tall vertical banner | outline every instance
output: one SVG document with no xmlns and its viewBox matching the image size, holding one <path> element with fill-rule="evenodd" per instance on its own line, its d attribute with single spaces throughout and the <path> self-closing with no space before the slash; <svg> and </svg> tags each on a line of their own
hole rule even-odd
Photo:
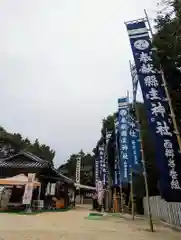
<svg viewBox="0 0 181 240">
<path fill-rule="evenodd" d="M 129 181 L 129 177 L 130 173 L 129 169 L 131 164 L 130 154 L 129 150 L 128 133 L 129 128 L 128 127 L 129 106 L 129 103 L 128 98 L 122 98 L 118 99 L 118 112 L 119 130 L 119 147 L 120 155 L 119 153 L 120 159 L 120 182 L 121 184 L 128 183 Z"/>
<path fill-rule="evenodd" d="M 104 148 L 104 144 L 103 144 L 99 146 L 99 172 L 100 180 L 103 181 L 104 181 L 103 177 L 104 178 L 103 174 L 104 176 L 104 164 L 105 166 L 104 162 L 105 164 Z"/>
<path fill-rule="evenodd" d="M 107 183 L 109 182 L 110 179 L 111 181 L 111 174 L 109 170 L 109 162 L 108 164 L 109 159 L 107 158 L 109 158 L 108 151 L 108 146 L 111 138 L 112 132 L 113 131 L 110 131 L 106 130 L 106 141 L 105 154 L 105 158 L 106 174 L 106 178 L 105 176 L 106 181 L 106 185 L 107 185 L 111 184 L 112 186 L 112 181 L 111 183 Z"/>
<path fill-rule="evenodd" d="M 136 101 L 136 97 L 138 85 L 138 77 L 136 67 L 135 65 L 130 63 L 130 68 L 132 79 L 133 93 L 133 103 L 137 102 Z"/>
<path fill-rule="evenodd" d="M 106 186 L 107 182 L 107 158 L 106 145 L 104 145 L 103 152 L 102 151 L 103 157 L 103 161 L 102 176 L 103 186 Z"/>
<path fill-rule="evenodd" d="M 79 184 L 80 184 L 80 177 L 81 163 L 81 158 L 80 155 L 77 159 L 76 166 L 76 183 Z M 79 188 L 78 186 L 77 189 Z"/>
<path fill-rule="evenodd" d="M 119 138 L 118 140 L 119 134 L 118 135 L 119 129 L 119 123 L 117 115 L 114 122 L 115 136 L 115 156 L 114 171 L 114 185 L 120 185 L 120 173 L 119 158 L 119 149 L 118 142 Z"/>
<path fill-rule="evenodd" d="M 130 141 L 132 149 L 133 158 L 132 165 L 133 172 L 136 173 L 141 174 L 142 172 L 142 160 L 141 147 L 139 123 L 138 123 L 136 115 L 136 108 L 135 110 L 136 104 L 136 99 L 138 83 L 138 76 L 135 64 L 131 64 L 131 61 L 130 63 L 130 69 L 132 81 L 133 95 L 133 103 L 130 109 L 129 122 L 129 131 Z"/>
<path fill-rule="evenodd" d="M 136 120 L 136 116 L 134 107 L 132 106 L 131 110 L 130 108 L 129 121 L 129 135 L 130 151 L 132 151 L 132 165 L 131 165 L 133 173 L 137 174 L 141 174 L 142 172 L 142 159 L 141 152 L 140 135 L 139 125 L 138 122 Z"/>
<path fill-rule="evenodd" d="M 173 122 L 168 102 L 163 84 L 162 77 L 159 71 L 155 68 L 153 64 L 152 53 L 152 45 L 148 30 L 143 20 L 131 22 L 126 23 L 128 33 L 132 50 L 139 81 L 142 91 L 145 106 L 146 106 L 150 129 L 153 134 L 156 147 L 156 159 L 157 165 L 159 172 L 159 187 L 160 193 L 163 198 L 168 201 L 181 201 L 181 155 L 180 153 L 176 135 L 174 131 Z"/>
<path fill-rule="evenodd" d="M 25 190 L 23 196 L 23 201 L 22 199 L 23 204 L 27 205 L 31 205 L 32 198 L 34 185 L 33 184 L 35 178 L 35 174 L 33 173 L 28 173 L 28 182 L 25 186 Z"/>
<path fill-rule="evenodd" d="M 100 177 L 99 173 L 100 175 L 99 166 L 100 161 L 99 160 L 99 156 L 96 156 L 95 161 L 95 186 L 96 184 L 100 178 Z"/>
</svg>

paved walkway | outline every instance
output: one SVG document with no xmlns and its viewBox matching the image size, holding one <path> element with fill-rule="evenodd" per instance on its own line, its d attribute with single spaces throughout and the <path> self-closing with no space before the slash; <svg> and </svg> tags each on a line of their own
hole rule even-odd
<svg viewBox="0 0 181 240">
<path fill-rule="evenodd" d="M 133 221 L 129 219 L 114 217 L 103 220 L 88 220 L 84 218 L 88 215 L 89 211 L 85 208 L 76 208 L 78 209 L 67 212 L 51 213 L 44 213 L 36 215 L 28 215 L 4 214 L 0 213 L 0 239 L 7 240 L 76 240 L 109 240 L 111 239 L 118 240 L 122 239 L 127 240 L 146 240 L 181 240 L 181 233 L 162 226 L 161 225 L 156 227 L 156 232 L 151 233 L 147 230 L 148 226 L 147 221 L 143 220 L 137 220 Z"/>
</svg>

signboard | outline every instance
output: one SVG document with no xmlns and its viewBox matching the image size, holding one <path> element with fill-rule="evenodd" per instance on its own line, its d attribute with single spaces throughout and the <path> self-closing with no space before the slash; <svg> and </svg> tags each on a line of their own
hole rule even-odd
<svg viewBox="0 0 181 240">
<path fill-rule="evenodd" d="M 102 205 L 104 194 L 104 190 L 102 181 L 98 181 L 96 185 L 96 190 L 98 198 L 98 201 L 99 205 Z"/>
<path fill-rule="evenodd" d="M 23 204 L 30 205 L 31 203 L 33 191 L 34 184 L 33 183 L 35 179 L 35 174 L 29 173 L 28 176 L 28 183 L 26 184 L 24 193 L 23 198 Z"/>
</svg>

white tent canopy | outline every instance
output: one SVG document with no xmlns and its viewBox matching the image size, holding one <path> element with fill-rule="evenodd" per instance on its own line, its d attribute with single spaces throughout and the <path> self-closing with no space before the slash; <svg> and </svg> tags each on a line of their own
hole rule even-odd
<svg viewBox="0 0 181 240">
<path fill-rule="evenodd" d="M 8 178 L 0 178 L 0 185 L 24 185 L 28 184 L 28 177 L 23 174 L 21 174 Z M 39 186 L 41 185 L 40 182 L 39 182 L 35 180 L 33 182 L 34 187 L 35 186 Z"/>
<path fill-rule="evenodd" d="M 76 187 L 85 189 L 96 190 L 96 187 L 88 186 L 76 183 L 74 184 L 75 186 Z"/>
</svg>

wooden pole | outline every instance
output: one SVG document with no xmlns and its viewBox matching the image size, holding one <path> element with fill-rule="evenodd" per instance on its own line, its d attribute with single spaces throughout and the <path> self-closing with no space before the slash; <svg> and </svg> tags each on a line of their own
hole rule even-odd
<svg viewBox="0 0 181 240">
<path fill-rule="evenodd" d="M 116 200 L 117 202 L 116 195 L 116 189 L 114 186 L 113 200 L 113 212 L 117 212 L 117 203 Z"/>
<path fill-rule="evenodd" d="M 144 152 L 142 142 L 143 142 L 143 138 L 141 128 L 140 131 L 140 137 L 141 153 L 142 159 L 143 173 L 145 185 L 146 198 L 147 202 L 148 210 L 148 220 L 150 228 L 150 231 L 153 232 L 154 232 L 152 217 L 151 210 L 149 195 L 149 191 L 148 184 L 147 174 L 145 162 L 144 157 Z M 137 109 L 136 105 L 135 107 L 136 113 L 138 121 L 139 126 L 140 125 L 139 112 Z"/>
<path fill-rule="evenodd" d="M 131 175 L 130 173 L 131 180 L 130 184 L 131 182 L 131 202 L 132 216 L 132 220 L 134 220 L 135 216 L 134 201 L 134 197 L 133 182 L 133 172 L 131 168 Z"/>
<path fill-rule="evenodd" d="M 141 153 L 142 159 L 143 173 L 145 185 L 145 189 L 147 202 L 148 208 L 148 220 L 150 228 L 151 233 L 152 232 L 154 231 L 153 226 L 152 216 L 151 213 L 151 209 L 149 197 L 149 193 L 148 182 L 146 169 L 144 157 L 144 152 L 142 142 L 143 142 L 143 138 L 141 129 L 139 126 L 140 132 L 140 139 Z M 138 122 L 138 123 L 140 127 L 139 111 L 138 111 L 136 103 L 135 102 L 135 107 L 136 115 Z M 131 61 L 129 61 L 131 74 L 131 75 L 133 79 L 133 75 L 131 69 Z"/>
<path fill-rule="evenodd" d="M 122 186 L 120 186 L 120 194 L 121 200 L 120 198 L 121 202 L 121 212 L 124 213 L 124 206 L 123 199 L 124 201 L 123 196 Z"/>
</svg>

